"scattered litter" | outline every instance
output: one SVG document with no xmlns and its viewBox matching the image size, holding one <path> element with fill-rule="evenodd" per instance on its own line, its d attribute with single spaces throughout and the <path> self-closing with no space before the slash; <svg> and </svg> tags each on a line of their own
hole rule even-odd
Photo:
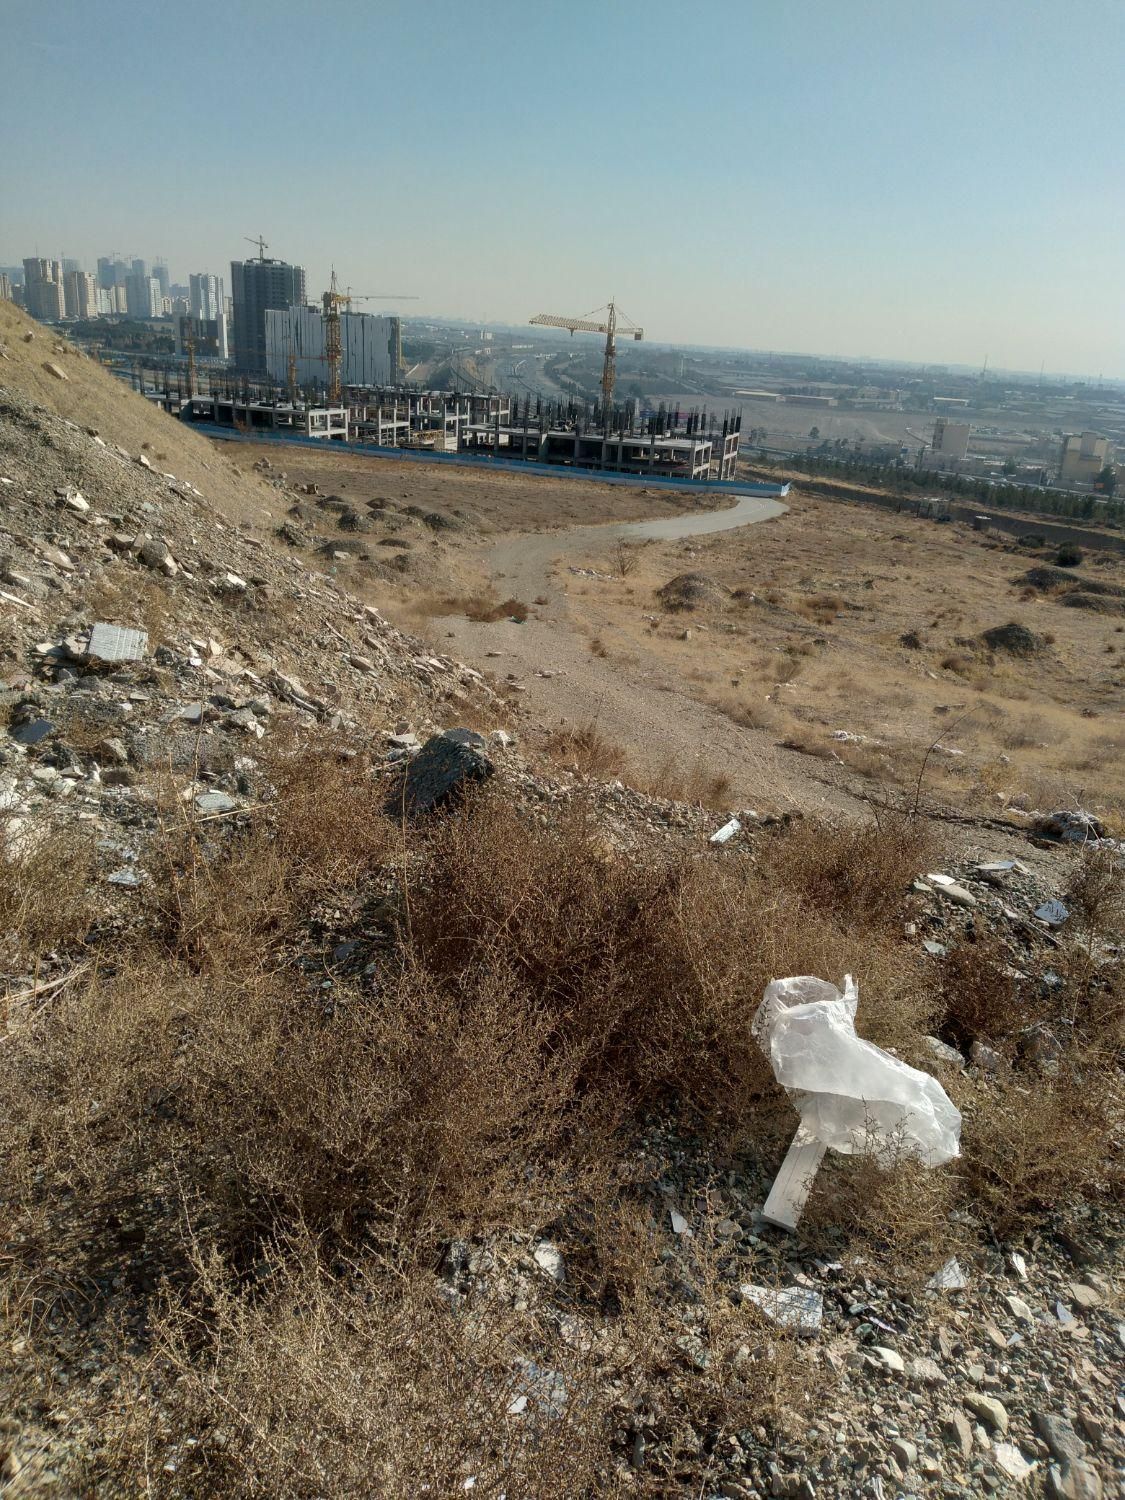
<svg viewBox="0 0 1125 1500">
<path fill-rule="evenodd" d="M 534 1246 L 533 1257 L 540 1269 L 557 1282 L 562 1283 L 566 1278 L 564 1259 L 557 1246 L 550 1241 L 544 1241 Z"/>
<path fill-rule="evenodd" d="M 771 1321 L 779 1326 L 789 1328 L 802 1335 L 812 1335 L 820 1330 L 823 1314 L 823 1299 L 819 1293 L 811 1289 L 797 1287 L 785 1289 L 773 1289 L 752 1284 L 743 1284 L 740 1289 L 743 1298 L 759 1307 Z"/>
<path fill-rule="evenodd" d="M 858 988 L 849 974 L 842 994 L 833 984 L 811 975 L 775 980 L 767 987 L 753 1024 L 754 1036 L 769 1059 L 777 1081 L 787 1090 L 802 1120 L 762 1216 L 787 1228 L 795 1227 L 824 1148 L 829 1147 L 845 1154 L 911 1156 L 928 1166 L 940 1165 L 958 1155 L 961 1118 L 938 1081 L 855 1035 Z"/>
<path fill-rule="evenodd" d="M 104 662 L 120 662 L 140 660 L 146 654 L 148 646 L 148 633 L 144 630 L 97 622 L 91 629 L 87 651 L 88 656 Z"/>
<path fill-rule="evenodd" d="M 733 817 L 711 836 L 709 842 L 715 845 L 721 845 L 726 843 L 736 834 L 741 831 L 742 825 L 737 818 Z"/>
<path fill-rule="evenodd" d="M 1035 916 L 1052 927 L 1062 926 L 1067 920 L 1069 916 L 1069 910 L 1062 902 L 1056 899 L 1049 899 L 1035 910 Z"/>
<path fill-rule="evenodd" d="M 1032 830 L 1041 837 L 1065 843 L 1083 843 L 1099 840 L 1104 837 L 1104 826 L 1100 820 L 1089 812 L 1079 809 L 1060 809 L 1038 819 Z"/>
<path fill-rule="evenodd" d="M 1009 1262 L 1015 1272 L 1018 1279 L 1026 1282 L 1028 1279 L 1028 1274 L 1026 1261 L 1022 1254 L 1016 1251 L 1011 1251 L 1008 1256 Z"/>
<path fill-rule="evenodd" d="M 993 1449 L 993 1455 L 997 1463 L 1013 1480 L 1020 1481 L 1027 1478 L 1037 1466 L 1036 1463 L 1027 1461 L 1015 1445 L 1008 1443 L 997 1443 Z"/>
<path fill-rule="evenodd" d="M 956 1258 L 951 1258 L 928 1280 L 927 1285 L 928 1290 L 943 1291 L 957 1291 L 964 1290 L 967 1286 L 967 1280 Z"/>
<path fill-rule="evenodd" d="M 982 874 L 1004 874 L 1013 872 L 1025 875 L 1031 874 L 1030 868 L 1020 860 L 1014 859 L 1007 859 L 976 864 L 975 869 Z"/>
</svg>

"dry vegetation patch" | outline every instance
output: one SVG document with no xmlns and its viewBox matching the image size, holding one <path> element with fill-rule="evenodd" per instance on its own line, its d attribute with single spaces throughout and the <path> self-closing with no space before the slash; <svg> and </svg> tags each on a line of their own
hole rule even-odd
<svg viewBox="0 0 1125 1500">
<path fill-rule="evenodd" d="M 112 1323 L 126 1336 L 110 1382 L 84 1392 L 81 1483 L 170 1493 L 403 1493 L 420 1482 L 448 1494 L 474 1476 L 483 1493 L 617 1493 L 645 1409 L 644 1440 L 664 1455 L 646 1477 L 659 1489 L 706 1485 L 709 1456 L 739 1430 L 800 1428 L 830 1369 L 730 1295 L 739 1264 L 704 1206 L 694 1239 L 670 1250 L 666 1214 L 652 1188 L 673 1139 L 727 1172 L 776 1167 L 794 1118 L 748 1028 L 764 984 L 779 974 L 857 972 L 863 1036 L 915 1059 L 926 1031 L 979 1030 L 1003 1049 L 1011 1075 L 992 1082 L 949 1081 L 966 1114 L 963 1164 L 940 1174 L 831 1162 L 814 1194 L 801 1244 L 851 1245 L 912 1286 L 966 1236 L 948 1217 L 965 1204 L 1003 1231 L 1036 1221 L 1060 1198 L 1101 1200 L 1113 1191 L 1112 1137 L 1121 1113 L 1110 1066 L 1116 997 L 1076 951 L 1060 992 L 1075 1044 L 1046 1080 L 1010 1041 L 996 955 L 966 947 L 937 975 L 902 934 L 903 891 L 935 854 L 917 819 L 834 829 L 798 820 L 738 851 L 698 859 L 656 849 L 642 862 L 613 851 L 582 806 L 540 825 L 491 783 L 457 813 L 413 830 L 384 817 L 381 777 L 328 744 L 279 759 L 270 772 L 277 793 L 243 828 L 192 821 L 170 828 L 153 865 L 148 917 L 104 947 L 90 971 L 14 1022 L 0 1043 L 0 1190 L 13 1233 L 5 1275 L 9 1334 L 48 1351 L 58 1328 L 82 1326 L 104 1352 Z M 77 953 L 89 927 L 86 910 L 47 902 L 60 866 L 45 850 L 40 862 L 2 865 L 0 927 L 20 921 L 26 962 L 41 943 Z M 1072 887 L 1086 945 L 1118 909 L 1119 881 L 1100 866 Z M 528 1248 L 547 1235 L 560 1249 L 568 1279 L 543 1277 Z M 345 935 L 362 959 L 343 968 L 332 956 Z M 677 1321 L 685 1276 L 692 1287 L 690 1328 Z M 53 912 L 38 928 L 19 914 Z"/>
</svg>

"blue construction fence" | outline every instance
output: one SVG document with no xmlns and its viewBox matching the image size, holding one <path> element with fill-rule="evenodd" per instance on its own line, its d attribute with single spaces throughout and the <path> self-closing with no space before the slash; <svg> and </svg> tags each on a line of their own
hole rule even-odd
<svg viewBox="0 0 1125 1500">
<path fill-rule="evenodd" d="M 350 442 L 263 430 L 249 433 L 207 422 L 187 421 L 186 425 L 211 437 L 263 446 L 303 446 L 356 453 L 367 457 L 478 468 L 483 466 L 510 473 L 533 474 L 591 482 L 668 490 L 776 498 L 789 494 L 790 484 L 762 484 L 737 481 L 704 480 L 617 473 L 523 460 L 498 458 L 491 455 L 452 454 Z"/>
</svg>

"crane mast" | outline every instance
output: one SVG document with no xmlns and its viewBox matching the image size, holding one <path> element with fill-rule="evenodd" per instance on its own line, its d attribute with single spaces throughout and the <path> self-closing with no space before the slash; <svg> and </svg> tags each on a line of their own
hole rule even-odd
<svg viewBox="0 0 1125 1500">
<path fill-rule="evenodd" d="M 418 300 L 417 295 L 403 294 L 352 294 L 350 286 L 346 292 L 339 291 L 336 273 L 333 267 L 329 289 L 322 296 L 325 343 L 325 358 L 328 368 L 328 399 L 330 404 L 339 404 L 341 397 L 341 362 L 342 356 L 340 312 L 353 302 L 368 300 Z M 401 365 L 401 347 L 396 352 L 396 364 Z"/>
<path fill-rule="evenodd" d="M 530 319 L 530 324 L 567 329 L 572 335 L 576 332 L 595 332 L 605 334 L 602 378 L 600 383 L 603 405 L 603 420 L 608 431 L 613 402 L 616 374 L 617 333 L 619 325 L 636 341 L 643 339 L 644 330 L 623 316 L 612 299 L 605 308 L 596 310 L 605 314 L 604 318 L 597 318 L 596 313 L 576 318 L 541 313 Z"/>
</svg>

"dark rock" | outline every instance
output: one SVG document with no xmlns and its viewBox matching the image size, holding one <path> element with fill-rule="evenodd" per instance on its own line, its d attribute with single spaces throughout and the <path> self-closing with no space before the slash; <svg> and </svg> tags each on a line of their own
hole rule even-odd
<svg viewBox="0 0 1125 1500">
<path fill-rule="evenodd" d="M 41 718 L 36 718 L 12 728 L 10 732 L 13 739 L 26 746 L 33 746 L 41 742 L 54 733 L 56 726 L 52 721 Z"/>
<path fill-rule="evenodd" d="M 393 815 L 404 812 L 409 816 L 416 816 L 439 808 L 460 797 L 469 785 L 485 781 L 494 774 L 494 765 L 485 752 L 485 741 L 481 735 L 466 729 L 453 729 L 431 737 L 413 759 L 388 802 L 388 811 Z"/>
<path fill-rule="evenodd" d="M 1083 1459 L 1086 1454 L 1086 1445 L 1066 1418 L 1058 1415 L 1037 1410 L 1033 1415 L 1033 1424 L 1054 1458 L 1060 1461 L 1072 1462 Z"/>
</svg>

